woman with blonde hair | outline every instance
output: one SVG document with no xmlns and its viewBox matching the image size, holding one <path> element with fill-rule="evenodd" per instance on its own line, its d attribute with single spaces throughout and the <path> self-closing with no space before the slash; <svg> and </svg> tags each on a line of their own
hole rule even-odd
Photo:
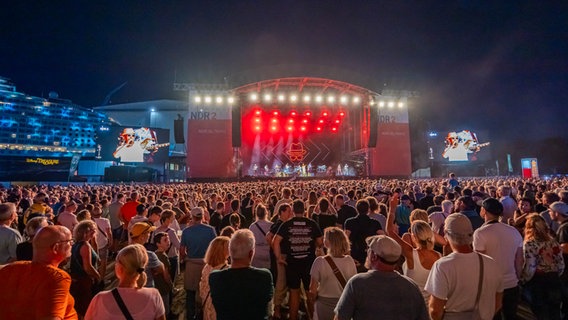
<svg viewBox="0 0 568 320">
<path fill-rule="evenodd" d="M 560 319 L 560 311 L 562 287 L 561 288 L 560 274 L 562 274 L 565 268 L 565 263 L 562 256 L 562 250 L 559 243 L 550 235 L 548 226 L 544 219 L 537 213 L 532 213 L 526 217 L 525 232 L 525 236 L 523 245 L 524 263 L 520 279 L 524 286 L 525 292 L 530 298 L 530 305 L 532 311 L 538 319 Z"/>
<path fill-rule="evenodd" d="M 216 320 L 216 313 L 210 296 L 209 277 L 210 273 L 215 270 L 222 270 L 228 268 L 229 247 L 228 249 L 230 237 L 218 236 L 210 242 L 204 258 L 205 265 L 202 271 L 201 279 L 199 285 L 200 298 L 201 298 L 203 310 L 203 320 Z"/>
<path fill-rule="evenodd" d="M 343 230 L 337 227 L 329 227 L 324 230 L 324 245 L 327 249 L 327 255 L 318 257 L 313 262 L 310 273 L 311 279 L 308 295 L 309 303 L 313 306 L 312 310 L 314 311 L 313 320 L 333 319 L 334 315 L 334 309 L 341 295 L 346 282 L 357 273 L 355 262 L 349 254 L 350 248 L 349 239 Z M 335 268 L 340 271 L 337 276 L 334 272 Z"/>
<path fill-rule="evenodd" d="M 97 230 L 97 226 L 95 222 L 91 220 L 84 220 L 75 226 L 74 231 L 74 243 L 72 247 L 72 251 L 70 267 L 70 274 L 72 278 L 72 283 L 69 291 L 75 300 L 75 308 L 80 317 L 84 316 L 89 304 L 95 293 L 95 288 L 102 280 L 97 268 L 100 260 L 95 250 L 90 243 L 95 237 Z"/>
<path fill-rule="evenodd" d="M 115 265 L 115 273 L 119 281 L 118 287 L 110 291 L 104 291 L 96 295 L 89 306 L 86 314 L 85 319 L 104 319 L 115 320 L 128 318 L 125 312 L 129 314 L 131 319 L 150 320 L 161 320 L 166 319 L 164 305 L 161 297 L 157 289 L 144 287 L 147 279 L 144 271 L 148 260 L 148 256 L 145 248 L 139 244 L 131 244 L 120 250 L 116 258 Z M 124 304 L 126 310 L 122 310 L 119 306 L 119 300 Z"/>
<path fill-rule="evenodd" d="M 430 294 L 423 289 L 428 278 L 431 267 L 441 256 L 434 248 L 435 235 L 432 230 L 429 224 L 420 218 L 420 212 L 415 219 L 411 219 L 411 223 L 409 237 L 412 243 L 410 243 L 399 236 L 398 231 L 394 223 L 396 207 L 398 203 L 398 196 L 395 194 L 391 200 L 390 209 L 387 218 L 387 235 L 394 239 L 402 247 L 402 254 L 406 260 L 402 266 L 404 274 L 413 280 L 419 287 L 427 306 L 429 302 Z"/>
</svg>

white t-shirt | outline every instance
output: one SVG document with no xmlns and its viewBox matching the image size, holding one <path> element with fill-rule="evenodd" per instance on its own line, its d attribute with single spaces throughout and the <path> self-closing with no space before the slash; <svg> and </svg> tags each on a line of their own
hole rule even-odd
<svg viewBox="0 0 568 320">
<path fill-rule="evenodd" d="M 476 251 L 484 251 L 485 254 L 493 258 L 500 268 L 503 276 L 503 287 L 507 289 L 516 287 L 518 283 L 515 267 L 515 256 L 518 249 L 522 250 L 523 244 L 523 240 L 519 232 L 513 227 L 503 223 L 486 224 L 476 230 L 473 235 L 473 246 Z"/>
<path fill-rule="evenodd" d="M 312 278 L 319 282 L 318 292 L 318 296 L 329 298 L 339 298 L 343 291 L 343 289 L 340 284 L 331 267 L 324 257 L 320 256 L 315 259 L 312 265 L 310 273 Z M 357 273 L 355 262 L 351 256 L 346 256 L 342 257 L 332 257 L 334 262 L 347 282 L 352 277 Z"/>
<path fill-rule="evenodd" d="M 108 235 L 106 234 L 107 230 L 111 228 L 109 219 L 103 218 L 93 218 L 98 227 L 95 239 L 98 248 L 101 249 L 107 246 L 109 242 Z M 104 235 L 103 232 L 105 232 L 105 233 Z"/>
<path fill-rule="evenodd" d="M 459 312 L 470 311 L 474 309 L 478 288 L 480 269 L 478 253 L 458 253 L 454 252 L 447 256 L 441 258 L 434 263 L 424 289 L 432 295 L 440 299 L 447 300 L 445 307 L 446 312 Z M 492 319 L 495 311 L 495 295 L 499 292 L 503 292 L 503 286 L 502 275 L 496 262 L 490 256 L 482 255 L 484 266 L 484 274 L 482 284 L 482 289 L 479 304 L 480 314 L 482 319 Z"/>
<path fill-rule="evenodd" d="M 434 212 L 429 215 L 429 219 L 431 223 L 432 227 L 432 231 L 436 234 L 441 234 L 440 231 L 444 223 L 446 217 L 450 215 L 450 213 L 445 213 L 441 211 L 437 211 L 439 212 Z"/>
<path fill-rule="evenodd" d="M 139 289 L 131 288 L 118 288 L 119 293 L 132 317 L 137 320 L 153 320 L 161 316 L 165 315 L 165 311 L 163 302 L 158 290 L 154 288 L 143 288 Z M 100 319 L 115 320 L 121 320 L 126 319 L 118 306 L 111 291 L 104 291 L 99 293 L 93 298 L 85 315 L 85 320 L 96 320 Z"/>
</svg>

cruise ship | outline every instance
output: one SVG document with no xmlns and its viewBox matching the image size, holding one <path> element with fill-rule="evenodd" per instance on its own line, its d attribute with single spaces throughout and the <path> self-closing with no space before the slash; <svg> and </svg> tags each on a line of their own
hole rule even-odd
<svg viewBox="0 0 568 320">
<path fill-rule="evenodd" d="M 36 181 L 42 179 L 42 172 L 46 172 L 43 176 L 50 177 L 54 168 L 61 172 L 66 167 L 66 174 L 69 175 L 69 165 L 74 158 L 78 164 L 78 158 L 96 155 L 96 134 L 100 127 L 108 127 L 114 122 L 103 113 L 80 106 L 67 99 L 61 99 L 56 92 L 50 92 L 47 98 L 34 96 L 17 91 L 16 87 L 8 78 L 0 77 L 0 181 L 29 180 L 28 174 Z M 44 167 L 50 167 L 47 171 Z"/>
</svg>

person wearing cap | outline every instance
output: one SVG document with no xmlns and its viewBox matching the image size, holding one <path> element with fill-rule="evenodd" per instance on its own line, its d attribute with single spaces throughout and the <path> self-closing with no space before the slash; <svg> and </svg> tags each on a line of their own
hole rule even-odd
<svg viewBox="0 0 568 320">
<path fill-rule="evenodd" d="M 549 209 L 550 216 L 554 222 L 555 222 L 559 225 L 556 234 L 556 239 L 560 244 L 562 251 L 562 255 L 565 262 L 568 262 L 568 204 L 561 201 L 557 201 L 550 204 Z M 568 272 L 564 272 L 561 276 L 561 280 L 563 289 L 562 306 L 562 314 L 568 318 Z"/>
<path fill-rule="evenodd" d="M 20 261 L 12 263 L 0 269 L 0 279 L 2 279 L 2 288 L 0 292 L 0 300 L 2 304 L 0 311 L 0 319 L 79 319 L 74 307 L 75 300 L 70 294 L 71 278 L 69 274 L 58 267 L 62 262 L 70 257 L 73 240 L 71 232 L 63 226 L 47 226 L 40 229 L 35 236 L 33 242 L 33 261 Z"/>
<path fill-rule="evenodd" d="M 496 316 L 497 319 L 516 319 L 517 308 L 520 297 L 520 289 L 518 285 L 519 277 L 523 267 L 523 239 L 519 232 L 513 227 L 507 224 L 501 218 L 504 211 L 504 207 L 500 200 L 493 198 L 487 198 L 482 202 L 481 209 L 481 216 L 486 221 L 479 229 L 475 230 L 473 237 L 473 246 L 475 251 L 492 257 L 499 266 L 502 271 L 503 283 L 504 287 L 502 309 Z"/>
<path fill-rule="evenodd" d="M 159 260 L 157 256 L 154 252 L 147 249 L 148 260 L 148 264 L 146 266 L 145 271 L 147 278 L 145 287 L 154 287 L 154 276 L 160 275 L 166 272 L 163 264 Z M 129 233 L 131 240 L 131 244 L 138 244 L 143 245 L 147 243 L 150 237 L 151 232 L 152 232 L 157 228 L 149 225 L 147 222 L 138 222 L 133 225 Z"/>
<path fill-rule="evenodd" d="M 413 281 L 395 271 L 396 266 L 402 254 L 402 247 L 393 239 L 383 234 L 367 238 L 368 250 L 366 265 L 369 271 L 355 275 L 346 284 L 335 310 L 337 320 L 358 319 L 399 319 L 429 319 L 425 303 L 419 288 Z"/>
<path fill-rule="evenodd" d="M 492 319 L 496 312 L 500 309 L 503 291 L 503 274 L 498 264 L 491 257 L 473 251 L 472 245 L 474 231 L 470 219 L 461 213 L 454 213 L 446 218 L 445 225 L 445 236 L 453 252 L 441 258 L 434 263 L 424 289 L 431 294 L 429 305 L 429 312 L 432 320 L 447 319 Z"/>
<path fill-rule="evenodd" d="M 17 258 L 16 249 L 18 244 L 25 242 L 19 231 L 11 227 L 12 223 L 17 219 L 16 206 L 12 203 L 4 203 L 0 205 L 0 243 L 2 244 L 0 247 L 0 265 L 15 261 Z"/>
<path fill-rule="evenodd" d="M 200 207 L 195 207 L 191 210 L 192 224 L 183 230 L 180 243 L 180 260 L 185 262 L 184 287 L 186 291 L 186 311 L 187 319 L 193 319 L 196 314 L 196 297 L 198 297 L 199 283 L 203 268 L 205 264 L 203 260 L 210 242 L 217 236 L 214 228 L 203 223 L 204 210 Z"/>
<path fill-rule="evenodd" d="M 399 230 L 399 236 L 401 236 L 409 230 L 410 224 L 410 216 L 412 209 L 413 211 L 413 206 L 411 200 L 409 196 L 404 193 L 400 198 L 400 204 L 396 207 L 395 216 L 395 221 L 398 226 Z"/>
</svg>

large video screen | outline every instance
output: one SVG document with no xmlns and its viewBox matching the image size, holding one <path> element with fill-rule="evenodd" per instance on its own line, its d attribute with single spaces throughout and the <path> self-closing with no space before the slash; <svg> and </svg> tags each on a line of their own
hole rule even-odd
<svg viewBox="0 0 568 320">
<path fill-rule="evenodd" d="M 468 130 L 463 130 L 459 131 L 449 131 L 444 137 L 441 155 L 442 161 L 457 162 L 480 161 L 490 160 L 490 152 L 489 148 L 490 144 L 486 134 L 481 133 L 481 134 Z"/>
<path fill-rule="evenodd" d="M 95 156 L 98 159 L 106 161 L 115 161 L 127 163 L 162 164 L 168 160 L 169 141 L 169 129 L 165 129 L 142 127 L 113 126 L 108 128 L 100 128 L 97 135 L 97 146 Z"/>
</svg>

